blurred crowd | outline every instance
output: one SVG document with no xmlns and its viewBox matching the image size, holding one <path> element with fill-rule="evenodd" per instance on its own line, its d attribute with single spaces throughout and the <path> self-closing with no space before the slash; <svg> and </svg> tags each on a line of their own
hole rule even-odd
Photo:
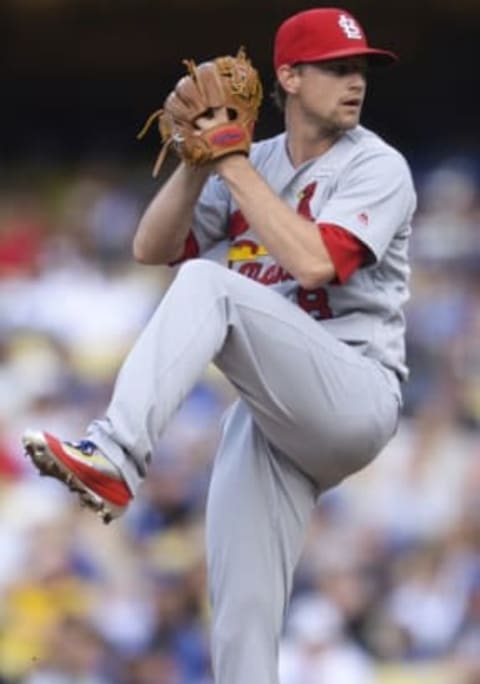
<svg viewBox="0 0 480 684">
<path fill-rule="evenodd" d="M 144 169 L 122 171 L 110 165 L 94 165 L 70 171 L 43 173 L 40 183 L 11 180 L 0 189 L 0 684 L 212 684 L 209 656 L 209 612 L 204 559 L 204 509 L 220 416 L 235 394 L 214 367 L 209 368 L 162 437 L 143 491 L 124 517 L 107 527 L 50 478 L 40 478 L 23 455 L 19 438 L 26 427 L 47 429 L 65 438 L 80 439 L 88 422 L 105 410 L 119 365 L 174 276 L 170 269 L 134 265 L 130 247 L 138 218 L 154 188 Z M 296 577 L 280 653 L 281 684 L 480 684 L 480 203 L 478 171 L 465 159 L 449 159 L 417 172 L 419 205 L 412 242 L 412 297 L 408 307 L 408 344 L 411 378 L 405 389 L 405 408 L 398 434 L 374 464 L 320 498 Z"/>
</svg>

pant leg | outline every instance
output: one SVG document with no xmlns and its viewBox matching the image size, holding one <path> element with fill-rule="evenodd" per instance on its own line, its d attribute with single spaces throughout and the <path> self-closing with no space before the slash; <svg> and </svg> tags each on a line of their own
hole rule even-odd
<svg viewBox="0 0 480 684">
<path fill-rule="evenodd" d="M 214 466 L 207 505 L 207 552 L 209 581 L 212 609 L 212 658 L 216 684 L 278 684 L 278 649 L 281 630 L 291 590 L 293 573 L 304 541 L 305 531 L 316 497 L 316 488 L 311 480 L 299 471 L 291 461 L 274 449 L 255 425 L 248 409 L 243 402 L 238 402 L 228 418 Z"/>
<path fill-rule="evenodd" d="M 207 514 L 210 580 L 214 606 L 213 649 L 218 684 L 238 684 L 250 681 L 260 684 L 276 684 L 276 655 L 279 632 L 305 528 L 314 500 L 314 480 L 324 489 L 366 464 L 394 432 L 398 411 L 394 388 L 380 367 L 329 335 L 322 326 L 274 291 L 202 259 L 185 265 L 123 365 L 105 418 L 90 425 L 89 435 L 121 468 L 133 492 L 144 475 L 155 444 L 177 407 L 201 376 L 210 360 L 215 362 L 237 388 L 244 402 L 230 418 L 213 474 Z"/>
<path fill-rule="evenodd" d="M 393 433 L 398 415 L 398 403 L 391 385 L 379 365 L 361 355 L 326 332 L 322 326 L 276 292 L 212 262 L 197 260 L 185 264 L 122 366 L 106 416 L 90 425 L 88 434 L 119 466 L 134 492 L 144 476 L 155 445 L 173 413 L 200 378 L 209 362 L 213 360 L 237 388 L 268 440 L 324 485 L 333 484 L 369 461 Z"/>
<path fill-rule="evenodd" d="M 184 264 L 122 365 L 115 384 L 113 395 L 105 416 L 92 422 L 87 431 L 88 437 L 98 445 L 120 469 L 134 494 L 145 476 L 155 446 L 173 414 L 201 377 L 207 366 L 221 349 L 228 332 L 228 299 L 222 281 L 225 268 L 205 260 L 192 260 Z"/>
</svg>

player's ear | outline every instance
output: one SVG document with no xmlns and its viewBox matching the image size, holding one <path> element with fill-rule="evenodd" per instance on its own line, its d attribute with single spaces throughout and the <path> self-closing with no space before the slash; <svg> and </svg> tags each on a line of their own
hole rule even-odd
<svg viewBox="0 0 480 684">
<path fill-rule="evenodd" d="M 281 65 L 276 72 L 277 80 L 287 95 L 288 94 L 293 95 L 297 93 L 300 84 L 301 76 L 301 72 L 298 67 L 289 65 Z"/>
</svg>

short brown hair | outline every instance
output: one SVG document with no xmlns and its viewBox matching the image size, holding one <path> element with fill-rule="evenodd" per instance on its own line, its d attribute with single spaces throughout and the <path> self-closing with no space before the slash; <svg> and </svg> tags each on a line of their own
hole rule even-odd
<svg viewBox="0 0 480 684">
<path fill-rule="evenodd" d="M 278 80 L 275 81 L 271 95 L 271 96 L 275 104 L 280 111 L 283 112 L 285 111 L 285 106 L 286 102 L 287 94 L 283 88 Z M 301 72 L 303 67 L 303 63 L 291 65 L 291 66 Z"/>
</svg>

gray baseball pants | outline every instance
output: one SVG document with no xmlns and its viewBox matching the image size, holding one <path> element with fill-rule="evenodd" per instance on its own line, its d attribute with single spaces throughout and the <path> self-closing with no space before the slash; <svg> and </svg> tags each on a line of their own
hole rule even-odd
<svg viewBox="0 0 480 684">
<path fill-rule="evenodd" d="M 208 260 L 193 260 L 183 265 L 158 308 L 123 364 L 105 417 L 90 424 L 88 434 L 121 470 L 133 493 L 145 477 L 154 447 L 175 411 L 212 360 L 238 390 L 240 398 L 228 412 L 213 470 L 207 506 L 207 555 L 212 611 L 212 657 L 216 684 L 278 684 L 277 657 L 281 629 L 306 528 L 318 494 L 369 463 L 395 432 L 399 411 L 398 388 L 389 371 L 327 333 L 322 325 L 276 292 Z"/>
</svg>

